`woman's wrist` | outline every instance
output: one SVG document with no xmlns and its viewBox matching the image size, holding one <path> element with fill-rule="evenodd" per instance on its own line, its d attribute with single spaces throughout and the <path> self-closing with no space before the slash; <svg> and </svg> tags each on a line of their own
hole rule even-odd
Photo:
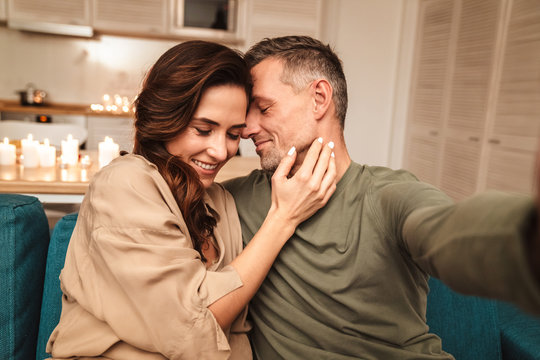
<svg viewBox="0 0 540 360">
<path fill-rule="evenodd" d="M 266 217 L 265 222 L 272 230 L 273 228 L 277 236 L 278 232 L 287 237 L 284 240 L 284 241 L 288 240 L 293 234 L 298 224 L 296 220 L 289 216 L 289 214 L 282 211 L 273 206 L 271 206 Z"/>
</svg>

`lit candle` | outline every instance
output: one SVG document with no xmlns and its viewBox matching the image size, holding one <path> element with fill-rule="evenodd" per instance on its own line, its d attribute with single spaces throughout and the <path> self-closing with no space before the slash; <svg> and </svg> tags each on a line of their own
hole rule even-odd
<svg viewBox="0 0 540 360">
<path fill-rule="evenodd" d="M 115 143 L 112 138 L 106 136 L 103 142 L 98 143 L 98 147 L 99 167 L 101 168 L 106 165 L 110 163 L 113 159 L 119 156 L 119 145 Z"/>
<path fill-rule="evenodd" d="M 56 165 L 56 149 L 54 146 L 50 146 L 49 141 L 48 139 L 45 139 L 43 144 L 40 144 L 38 150 L 39 154 L 40 166 L 43 167 L 52 167 Z"/>
<path fill-rule="evenodd" d="M 27 138 L 21 140 L 23 166 L 29 168 L 34 168 L 39 166 L 39 151 L 38 153 L 39 142 L 33 139 L 32 134 L 28 134 Z"/>
<path fill-rule="evenodd" d="M 0 165 L 14 165 L 16 161 L 16 149 L 15 145 L 9 143 L 9 140 L 6 136 L 1 144 L 0 142 Z"/>
<path fill-rule="evenodd" d="M 122 97 L 121 99 L 120 95 L 116 94 L 114 96 L 114 103 L 117 107 L 122 106 L 123 102 Z"/>
<path fill-rule="evenodd" d="M 79 151 L 79 140 L 73 138 L 71 134 L 69 134 L 66 140 L 61 140 L 62 162 L 64 164 L 70 165 L 72 166 L 77 165 L 78 161 Z"/>
<path fill-rule="evenodd" d="M 90 167 L 91 165 L 91 161 L 89 155 L 85 155 L 85 156 L 81 158 L 80 165 L 82 169 L 86 169 Z"/>
</svg>

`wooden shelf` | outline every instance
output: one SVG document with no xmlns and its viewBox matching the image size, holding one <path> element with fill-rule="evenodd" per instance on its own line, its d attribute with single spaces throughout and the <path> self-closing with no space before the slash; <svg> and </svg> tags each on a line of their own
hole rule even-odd
<svg viewBox="0 0 540 360">
<path fill-rule="evenodd" d="M 104 112 L 97 112 L 91 111 L 89 105 L 75 104 L 51 103 L 39 106 L 22 106 L 18 101 L 10 100 L 0 100 L 0 112 L 30 113 L 34 114 L 53 115 L 81 115 L 102 116 L 115 117 L 113 116 L 124 117 L 132 117 L 133 113 L 120 113 L 120 114 L 103 111 Z"/>
</svg>

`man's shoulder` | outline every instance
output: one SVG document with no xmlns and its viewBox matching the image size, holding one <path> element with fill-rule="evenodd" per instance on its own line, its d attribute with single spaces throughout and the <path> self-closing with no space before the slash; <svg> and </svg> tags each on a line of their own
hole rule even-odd
<svg viewBox="0 0 540 360">
<path fill-rule="evenodd" d="M 384 181 L 418 181 L 418 178 L 413 174 L 407 170 L 401 169 L 397 170 L 382 166 L 365 166 L 365 173 L 367 174 L 375 180 Z"/>
<path fill-rule="evenodd" d="M 396 170 L 385 167 L 375 166 L 366 166 L 365 173 L 370 177 L 369 182 L 368 192 L 376 198 L 378 202 L 388 208 L 407 204 L 416 206 L 428 202 L 445 203 L 451 201 L 446 195 L 436 187 L 420 180 L 413 174 L 407 170 L 402 169 Z"/>
</svg>

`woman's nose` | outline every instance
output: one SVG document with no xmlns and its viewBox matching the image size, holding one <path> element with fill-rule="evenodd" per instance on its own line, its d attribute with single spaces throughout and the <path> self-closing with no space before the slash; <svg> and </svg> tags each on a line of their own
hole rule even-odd
<svg viewBox="0 0 540 360">
<path fill-rule="evenodd" d="M 214 139 L 208 149 L 208 153 L 217 161 L 222 161 L 226 160 L 227 156 L 227 144 L 225 136 L 219 136 Z"/>
</svg>

